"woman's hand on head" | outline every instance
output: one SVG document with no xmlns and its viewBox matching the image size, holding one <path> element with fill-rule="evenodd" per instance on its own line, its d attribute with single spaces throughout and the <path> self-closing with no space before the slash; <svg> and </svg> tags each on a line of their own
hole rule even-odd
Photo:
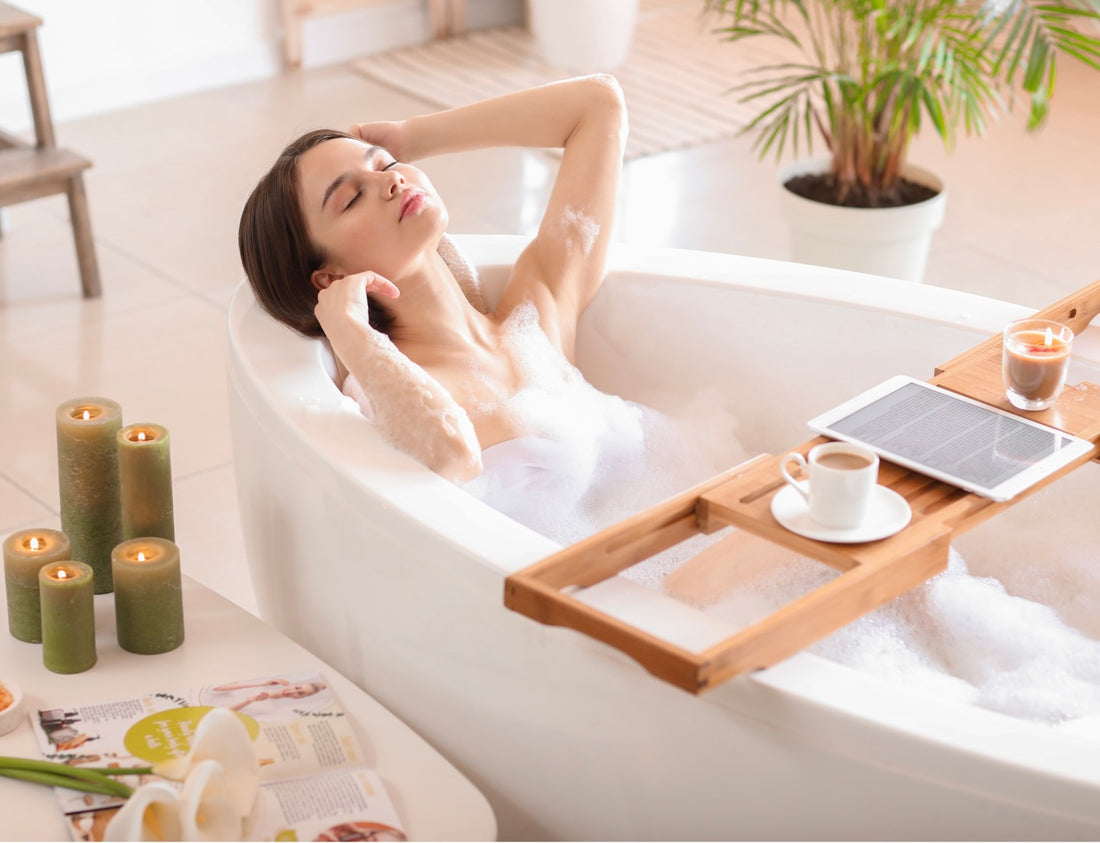
<svg viewBox="0 0 1100 843">
<path fill-rule="evenodd" d="M 384 148 L 399 161 L 409 162 L 412 158 L 407 138 L 406 125 L 404 121 L 380 121 L 355 124 L 349 128 L 348 132 L 369 144 L 380 146 Z"/>
<path fill-rule="evenodd" d="M 372 271 L 342 276 L 334 279 L 319 291 L 314 313 L 323 330 L 331 339 L 333 331 L 343 324 L 350 322 L 369 328 L 369 304 L 367 296 L 372 293 L 388 298 L 398 298 L 399 290 L 391 281 Z"/>
</svg>

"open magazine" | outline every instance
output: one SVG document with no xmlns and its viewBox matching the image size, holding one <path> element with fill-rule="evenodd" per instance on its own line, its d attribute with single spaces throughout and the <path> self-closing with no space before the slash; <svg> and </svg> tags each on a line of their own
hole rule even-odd
<svg viewBox="0 0 1100 843">
<path fill-rule="evenodd" d="M 406 840 L 397 813 L 377 773 L 366 765 L 351 722 L 319 673 L 295 673 L 213 684 L 181 691 L 154 691 L 129 699 L 41 710 L 33 718 L 35 735 L 44 758 L 74 765 L 127 768 L 149 766 L 186 754 L 198 720 L 214 706 L 238 711 L 248 727 L 260 765 L 263 813 L 255 831 L 261 840 Z M 124 802 L 121 798 L 56 788 L 74 840 L 101 841 L 105 827 Z M 158 777 L 133 775 L 118 778 L 135 788 Z"/>
</svg>

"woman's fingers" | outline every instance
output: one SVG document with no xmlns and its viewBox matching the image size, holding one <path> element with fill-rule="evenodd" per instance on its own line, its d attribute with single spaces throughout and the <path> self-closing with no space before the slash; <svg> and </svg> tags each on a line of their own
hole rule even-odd
<svg viewBox="0 0 1100 843">
<path fill-rule="evenodd" d="M 398 298 L 399 290 L 391 281 L 376 273 L 369 271 L 340 277 L 333 280 L 323 289 L 319 290 L 317 302 L 314 312 L 324 331 L 328 334 L 346 320 L 367 322 L 369 310 L 368 294 L 373 293 L 386 298 Z"/>
<path fill-rule="evenodd" d="M 367 292 L 373 292 L 388 298 L 397 298 L 399 295 L 399 289 L 391 281 L 384 277 L 373 272 L 362 273 L 366 276 L 365 283 L 365 288 Z"/>
</svg>

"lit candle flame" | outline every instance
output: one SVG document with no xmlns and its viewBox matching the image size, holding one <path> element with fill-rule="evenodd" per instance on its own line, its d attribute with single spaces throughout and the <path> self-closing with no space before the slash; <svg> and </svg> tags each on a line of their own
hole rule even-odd
<svg viewBox="0 0 1100 843">
<path fill-rule="evenodd" d="M 29 541 L 31 551 L 32 550 L 38 550 L 40 547 L 40 540 L 36 537 L 31 537 Z"/>
<path fill-rule="evenodd" d="M 56 573 L 56 577 L 59 579 L 64 579 L 68 577 L 68 572 L 63 568 L 59 568 Z"/>
<path fill-rule="evenodd" d="M 89 420 L 91 417 L 90 411 L 89 411 L 85 409 L 82 413 L 82 419 L 85 420 Z"/>
<path fill-rule="evenodd" d="M 146 435 L 144 431 L 140 431 L 142 432 L 139 432 L 137 437 L 139 442 L 140 441 L 144 442 L 146 439 Z"/>
<path fill-rule="evenodd" d="M 144 552 L 139 551 L 137 554 L 137 561 L 142 562 L 146 561 L 146 558 Z"/>
</svg>

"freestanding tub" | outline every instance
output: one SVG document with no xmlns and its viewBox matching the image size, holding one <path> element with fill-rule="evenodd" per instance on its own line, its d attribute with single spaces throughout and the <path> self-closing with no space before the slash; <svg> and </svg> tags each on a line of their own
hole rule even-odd
<svg viewBox="0 0 1100 843">
<path fill-rule="evenodd" d="M 388 446 L 332 383 L 325 345 L 295 336 L 262 313 L 243 284 L 230 307 L 229 378 L 239 501 L 252 576 L 263 617 L 364 687 L 449 757 L 490 798 L 504 838 L 613 839 L 801 838 L 832 839 L 1093 839 L 1100 836 L 1100 715 L 1046 725 L 922 694 L 806 652 L 695 697 L 654 678 L 622 654 L 570 630 L 545 627 L 502 606 L 504 576 L 557 550 L 557 545 L 495 512 Z M 599 389 L 671 408 L 704 385 L 731 391 L 743 408 L 737 434 L 751 450 L 775 453 L 807 439 L 806 418 L 895 373 L 920 377 L 1030 309 L 948 290 L 809 266 L 694 252 L 616 248 L 607 282 L 581 323 L 577 363 Z M 959 540 L 967 559 L 1007 556 L 1041 559 L 1052 547 L 1096 548 L 1100 477 L 1093 462 Z M 456 238 L 480 269 L 491 299 L 524 241 L 505 235 Z M 1071 380 L 1100 380 L 1100 332 L 1094 326 L 1077 338 Z"/>
</svg>

